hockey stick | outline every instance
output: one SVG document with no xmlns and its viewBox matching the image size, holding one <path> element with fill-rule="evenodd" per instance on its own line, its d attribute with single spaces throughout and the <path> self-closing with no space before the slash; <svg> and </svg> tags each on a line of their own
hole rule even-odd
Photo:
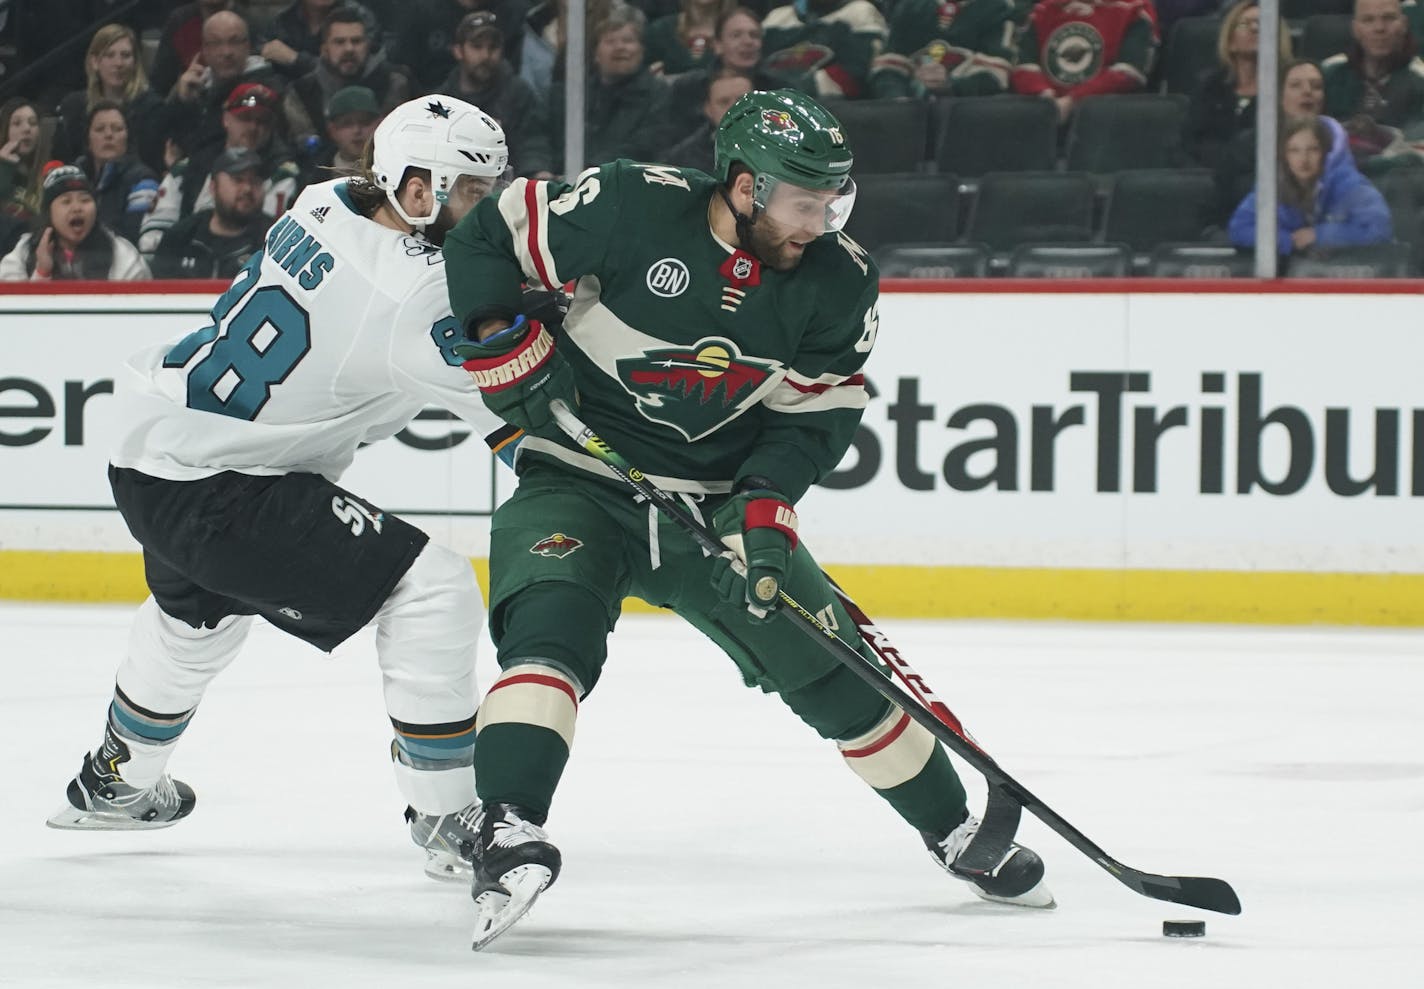
<svg viewBox="0 0 1424 989">
<path fill-rule="evenodd" d="M 990 812 L 999 806 L 998 820 L 1006 820 L 1002 810 L 1008 802 L 1024 808 L 1123 884 L 1141 895 L 1226 914 L 1240 914 L 1239 898 L 1228 883 L 1216 878 L 1164 876 L 1138 871 L 1114 859 L 1014 779 L 965 732 L 948 708 L 936 699 L 932 702 L 953 721 L 948 723 L 898 685 L 783 590 L 778 592 L 783 615 L 868 685 L 895 704 L 977 771 L 984 775 L 989 785 Z M 714 557 L 728 552 L 726 546 L 671 495 L 647 480 L 646 476 L 594 433 L 562 400 L 554 400 L 549 406 L 560 428 L 576 443 L 688 533 L 703 550 Z M 872 628 L 860 608 L 853 608 L 857 624 Z M 892 648 L 896 660 L 887 660 L 892 669 L 907 665 Z M 911 671 L 927 697 L 934 697 L 923 680 Z M 886 658 L 883 645 L 875 651 Z"/>
</svg>

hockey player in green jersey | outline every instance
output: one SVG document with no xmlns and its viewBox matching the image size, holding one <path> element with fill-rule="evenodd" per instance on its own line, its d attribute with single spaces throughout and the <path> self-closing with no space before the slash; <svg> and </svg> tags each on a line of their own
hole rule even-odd
<svg viewBox="0 0 1424 989">
<path fill-rule="evenodd" d="M 518 488 L 494 513 L 491 535 L 491 627 L 502 672 L 479 707 L 475 760 L 480 806 L 473 822 L 477 949 L 507 929 L 557 876 L 561 858 L 542 827 L 569 754 L 578 708 L 597 684 L 623 598 L 631 595 L 677 613 L 727 652 L 749 684 L 777 694 L 916 830 L 946 869 L 979 827 L 946 754 L 928 732 L 833 660 L 750 589 L 779 586 L 814 610 L 831 609 L 830 628 L 854 629 L 809 550 L 797 542 L 795 502 L 842 459 L 867 403 L 862 368 L 877 334 L 877 269 L 864 250 L 840 231 L 853 205 L 852 155 L 836 119 L 808 96 L 784 90 L 746 94 L 724 116 L 716 137 L 715 176 L 623 160 L 585 171 L 573 184 L 521 180 L 476 208 L 445 240 L 451 305 L 469 341 L 452 343 L 493 411 L 526 432 L 517 456 Z M 548 409 L 553 398 L 573 405 L 599 434 L 712 527 L 747 567 L 746 579 L 729 567 L 731 555 L 713 558 L 562 435 Z M 971 885 L 983 897 L 1032 906 L 1052 906 L 1037 855 L 1014 844 L 992 874 Z M 567 316 L 556 333 L 521 311 L 521 284 L 556 291 L 570 280 L 577 284 Z"/>
</svg>

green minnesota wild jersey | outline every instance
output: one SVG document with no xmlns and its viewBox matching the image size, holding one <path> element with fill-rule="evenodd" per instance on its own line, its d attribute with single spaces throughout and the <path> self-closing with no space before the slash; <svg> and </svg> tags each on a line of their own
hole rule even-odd
<svg viewBox="0 0 1424 989">
<path fill-rule="evenodd" d="M 573 184 L 519 179 L 500 195 L 483 201 L 447 236 L 444 249 L 452 308 L 461 325 L 487 313 L 518 313 L 522 283 L 545 289 L 576 283 L 572 303 L 556 346 L 575 370 L 582 418 L 657 484 L 673 491 L 723 493 L 744 476 L 766 476 L 792 501 L 836 466 L 848 446 L 868 400 L 861 369 L 878 333 L 878 271 L 865 250 L 843 234 L 825 235 L 808 245 L 798 268 L 783 274 L 715 237 L 708 218 L 716 181 L 700 172 L 622 160 L 583 172 Z M 517 457 L 551 458 L 594 474 L 612 476 L 600 462 L 567 444 L 526 436 Z"/>
</svg>

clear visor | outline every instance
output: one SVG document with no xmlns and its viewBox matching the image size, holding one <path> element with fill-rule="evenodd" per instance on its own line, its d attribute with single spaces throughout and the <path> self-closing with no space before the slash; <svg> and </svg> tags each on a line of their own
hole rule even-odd
<svg viewBox="0 0 1424 989">
<path fill-rule="evenodd" d="M 765 175 L 757 176 L 753 199 L 763 213 L 778 224 L 813 237 L 842 230 L 850 217 L 856 196 L 856 185 L 848 176 L 839 190 L 821 190 L 809 189 Z"/>
<path fill-rule="evenodd" d="M 481 176 L 465 173 L 443 173 L 439 175 L 435 191 L 437 203 L 449 208 L 458 221 L 483 198 L 501 191 L 510 184 L 512 173 L 507 169 L 499 177 Z"/>
</svg>

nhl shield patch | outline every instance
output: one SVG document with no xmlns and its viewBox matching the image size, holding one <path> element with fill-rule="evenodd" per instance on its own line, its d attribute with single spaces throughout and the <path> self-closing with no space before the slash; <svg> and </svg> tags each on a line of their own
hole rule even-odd
<svg viewBox="0 0 1424 989">
<path fill-rule="evenodd" d="M 540 540 L 530 547 L 531 554 L 558 559 L 563 559 L 582 547 L 584 543 L 576 538 L 560 532 L 556 532 L 551 535 Z"/>
</svg>

